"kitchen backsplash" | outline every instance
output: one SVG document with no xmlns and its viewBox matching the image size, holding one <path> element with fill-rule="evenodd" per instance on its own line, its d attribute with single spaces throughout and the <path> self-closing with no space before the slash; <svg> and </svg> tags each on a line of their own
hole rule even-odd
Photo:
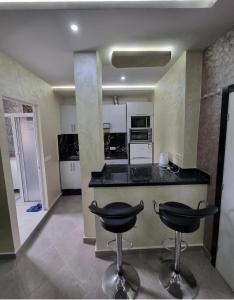
<svg viewBox="0 0 234 300">
<path fill-rule="evenodd" d="M 63 135 L 58 135 L 58 143 L 59 155 L 59 159 L 60 161 L 73 160 L 79 160 L 79 148 L 78 135 L 76 134 L 61 134 Z"/>
<path fill-rule="evenodd" d="M 122 158 L 127 158 L 127 137 L 126 133 L 104 133 L 104 141 L 105 157 L 106 159 L 111 158 L 117 158 L 115 159 Z"/>
</svg>

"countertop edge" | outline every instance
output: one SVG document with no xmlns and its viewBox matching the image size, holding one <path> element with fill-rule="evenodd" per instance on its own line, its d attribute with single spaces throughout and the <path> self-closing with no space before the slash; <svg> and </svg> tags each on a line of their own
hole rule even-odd
<svg viewBox="0 0 234 300">
<path fill-rule="evenodd" d="M 190 182 L 174 183 L 142 183 L 136 184 L 138 183 L 132 183 L 124 184 L 126 183 L 120 184 L 122 183 L 110 184 L 96 184 L 91 182 L 89 183 L 89 187 L 93 188 L 110 187 L 130 187 L 137 186 L 135 187 L 144 186 L 167 186 L 184 185 L 207 185 L 211 183 L 207 182 L 204 182 L 205 181 L 201 182 Z"/>
</svg>

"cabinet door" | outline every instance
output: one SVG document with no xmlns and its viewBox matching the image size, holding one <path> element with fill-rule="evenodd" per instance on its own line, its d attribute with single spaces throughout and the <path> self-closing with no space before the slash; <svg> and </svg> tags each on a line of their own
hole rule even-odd
<svg viewBox="0 0 234 300">
<path fill-rule="evenodd" d="M 60 169 L 61 185 L 62 189 L 69 189 L 71 188 L 72 170 L 72 162 L 70 161 L 64 161 L 60 162 Z"/>
<path fill-rule="evenodd" d="M 111 114 L 112 119 L 111 126 L 111 132 L 126 132 L 126 105 L 113 105 L 112 111 Z"/>
<path fill-rule="evenodd" d="M 80 189 L 80 162 L 76 161 L 64 161 L 60 162 L 60 167 L 61 185 L 62 189 Z"/>
<path fill-rule="evenodd" d="M 103 122 L 106 123 L 110 123 L 110 132 L 115 133 L 122 132 L 126 132 L 126 105 L 124 104 L 120 105 L 104 105 L 103 108 Z"/>
<path fill-rule="evenodd" d="M 128 116 L 137 115 L 149 115 L 153 116 L 154 112 L 153 103 L 151 102 L 137 102 L 133 103 L 127 103 L 127 114 Z"/>
<path fill-rule="evenodd" d="M 74 179 L 74 183 L 75 189 L 80 189 L 81 187 L 81 181 L 80 166 L 80 161 L 74 161 L 73 164 Z"/>
<path fill-rule="evenodd" d="M 61 113 L 61 133 L 64 134 L 73 134 L 77 133 L 77 121 L 76 106 L 74 105 L 64 105 L 60 107 Z"/>
</svg>

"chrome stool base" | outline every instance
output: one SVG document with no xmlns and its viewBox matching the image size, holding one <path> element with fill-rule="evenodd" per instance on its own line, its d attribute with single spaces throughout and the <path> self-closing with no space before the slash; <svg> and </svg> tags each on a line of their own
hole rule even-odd
<svg viewBox="0 0 234 300">
<path fill-rule="evenodd" d="M 196 279 L 186 266 L 182 264 L 180 264 L 180 272 L 175 273 L 175 261 L 173 260 L 167 260 L 162 263 L 161 268 L 159 273 L 159 277 L 160 281 L 164 287 L 170 294 L 176 298 L 181 299 L 192 299 L 196 297 L 198 293 L 199 288 L 196 282 Z"/>
<path fill-rule="evenodd" d="M 140 280 L 138 275 L 136 271 L 131 265 L 124 262 L 122 265 L 122 271 L 123 271 L 122 275 L 118 275 L 117 264 L 115 263 L 111 264 L 106 271 L 103 277 L 102 282 L 102 288 L 105 294 L 111 299 L 134 299 L 137 295 L 140 285 Z"/>
</svg>

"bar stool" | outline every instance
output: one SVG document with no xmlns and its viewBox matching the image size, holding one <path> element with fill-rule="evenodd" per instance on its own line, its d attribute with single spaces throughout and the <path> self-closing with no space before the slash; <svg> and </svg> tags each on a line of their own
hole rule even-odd
<svg viewBox="0 0 234 300">
<path fill-rule="evenodd" d="M 212 206 L 200 209 L 200 204 L 205 201 L 200 201 L 200 202 L 196 210 L 186 205 L 178 202 L 169 202 L 158 204 L 154 200 L 154 210 L 159 216 L 161 220 L 166 226 L 175 231 L 175 243 L 174 260 L 166 260 L 162 263 L 159 275 L 159 279 L 166 290 L 173 296 L 180 299 L 188 299 L 195 298 L 198 292 L 199 287 L 193 274 L 185 265 L 180 263 L 181 257 L 181 253 L 182 233 L 191 233 L 197 231 L 200 225 L 200 221 L 202 218 L 216 214 L 218 210 L 216 207 Z"/>
<path fill-rule="evenodd" d="M 134 227 L 137 219 L 136 215 L 144 209 L 144 205 L 142 200 L 138 205 L 133 207 L 126 203 L 121 202 L 117 202 L 111 203 L 102 208 L 99 208 L 96 201 L 92 201 L 91 205 L 89 207 L 90 211 L 100 217 L 101 224 L 105 230 L 109 231 L 116 234 L 117 262 L 110 265 L 104 274 L 102 281 L 102 288 L 104 292 L 109 298 L 116 299 L 134 299 L 138 292 L 140 285 L 140 280 L 138 275 L 135 269 L 129 264 L 122 261 L 122 233 L 127 231 Z"/>
</svg>

